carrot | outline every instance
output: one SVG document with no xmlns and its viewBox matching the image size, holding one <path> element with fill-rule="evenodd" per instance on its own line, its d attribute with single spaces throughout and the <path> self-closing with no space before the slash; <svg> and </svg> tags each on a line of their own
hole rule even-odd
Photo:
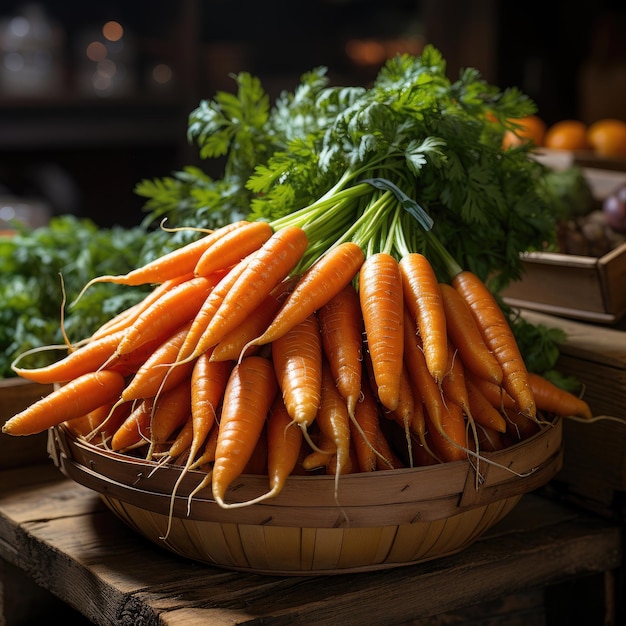
<svg viewBox="0 0 626 626">
<path fill-rule="evenodd" d="M 446 317 L 439 282 L 429 261 L 424 255 L 415 252 L 404 255 L 399 262 L 400 271 L 402 278 L 404 302 L 416 323 L 422 342 L 427 365 L 436 382 L 440 383 L 446 370 L 447 354 L 447 328 Z"/>
<path fill-rule="evenodd" d="M 109 402 L 91 411 L 81 418 L 77 418 L 64 423 L 73 434 L 89 440 L 93 439 L 97 434 L 101 441 L 105 441 L 111 437 L 113 433 L 121 424 L 130 412 L 130 403 L 126 403 L 118 404 L 113 402 Z"/>
<path fill-rule="evenodd" d="M 82 289 L 75 301 L 79 300 L 87 289 L 93 284 L 105 282 L 134 286 L 149 284 L 158 284 L 188 274 L 192 274 L 199 259 L 206 250 L 223 236 L 229 232 L 238 228 L 247 222 L 238 221 L 226 225 L 201 238 L 163 255 L 124 275 L 104 275 L 91 279 Z"/>
<path fill-rule="evenodd" d="M 297 264 L 306 250 L 308 239 L 304 230 L 296 226 L 280 229 L 257 251 L 244 259 L 242 269 L 240 273 L 208 320 L 208 324 L 202 326 L 200 337 L 193 333 L 194 348 L 182 352 L 179 360 L 195 358 L 198 354 L 216 345 L 229 332 L 240 325 L 289 274 Z"/>
<path fill-rule="evenodd" d="M 484 451 L 492 452 L 500 450 L 504 448 L 504 445 L 502 440 L 501 433 L 477 422 L 478 442 L 480 448 Z"/>
<path fill-rule="evenodd" d="M 155 399 L 150 427 L 152 447 L 165 443 L 179 427 L 183 425 L 191 413 L 191 387 L 188 379 L 184 379 L 174 387 L 164 392 Z"/>
<path fill-rule="evenodd" d="M 125 401 L 156 396 L 161 391 L 166 391 L 177 385 L 181 381 L 189 378 L 194 364 L 190 362 L 181 367 L 171 369 L 170 365 L 176 356 L 189 331 L 190 322 L 187 322 L 158 346 L 128 382 L 121 394 L 121 400 Z"/>
<path fill-rule="evenodd" d="M 380 439 L 384 437 L 380 427 L 378 403 L 366 379 L 363 384 L 361 397 L 356 404 L 353 418 L 350 422 L 351 439 L 353 442 L 357 457 L 359 471 L 368 472 L 377 470 L 377 461 L 382 457 L 385 463 L 392 467 L 391 457 L 384 457 L 379 448 Z"/>
<path fill-rule="evenodd" d="M 465 367 L 476 375 L 499 385 L 502 381 L 502 368 L 495 357 L 486 344 L 469 307 L 458 291 L 449 284 L 441 283 L 440 287 L 447 323 L 448 334 L 458 351 Z"/>
<path fill-rule="evenodd" d="M 508 321 L 495 298 L 483 282 L 473 273 L 467 270 L 459 273 L 455 276 L 452 282 L 453 287 L 460 293 L 469 306 L 486 343 L 497 359 L 503 372 L 503 386 L 516 401 L 521 411 L 533 419 L 536 413 L 535 399 L 528 381 L 528 373 L 518 345 Z"/>
<path fill-rule="evenodd" d="M 316 440 L 314 449 L 305 456 L 302 461 L 302 466 L 304 470 L 308 472 L 324 468 L 328 466 L 333 456 L 336 455 L 336 446 L 332 439 L 324 433 L 318 433 Z"/>
<path fill-rule="evenodd" d="M 359 277 L 359 293 L 367 347 L 370 356 L 377 393 L 380 401 L 390 411 L 395 410 L 398 404 L 399 382 L 402 369 L 403 353 L 403 304 L 402 281 L 398 264 L 395 258 L 383 251 L 369 256 L 361 266 Z"/>
<path fill-rule="evenodd" d="M 592 412 L 587 402 L 571 393 L 557 386 L 546 378 L 533 372 L 529 372 L 528 376 L 531 387 L 536 400 L 537 406 L 540 410 L 560 416 L 575 416 L 590 420 L 593 416 Z"/>
<path fill-rule="evenodd" d="M 460 407 L 454 403 L 449 403 L 444 411 L 430 412 L 426 409 L 426 421 L 433 427 L 429 430 L 433 447 L 437 455 L 445 461 L 467 460 L 467 446 L 466 423 Z M 429 406 L 434 408 L 434 403 Z"/>
<path fill-rule="evenodd" d="M 421 339 L 415 331 L 416 327 L 408 312 L 405 312 L 405 358 L 407 370 L 416 389 L 423 401 L 425 410 L 426 423 L 431 426 L 430 431 L 433 441 L 437 440 L 437 451 L 444 461 L 466 459 L 467 446 L 464 421 L 460 407 L 452 402 L 446 404 L 436 382 L 428 370 L 423 352 L 421 348 Z"/>
<path fill-rule="evenodd" d="M 269 239 L 273 233 L 272 227 L 267 222 L 259 221 L 244 223 L 241 227 L 228 232 L 205 251 L 195 265 L 194 272 L 195 276 L 207 276 L 218 270 L 224 269 L 236 264 L 249 254 L 255 251 Z"/>
<path fill-rule="evenodd" d="M 17 367 L 14 362 L 12 366 L 13 371 L 21 377 L 41 384 L 60 383 L 67 382 L 85 374 L 95 371 L 107 362 L 115 353 L 125 331 L 121 330 L 87 343 L 78 349 L 71 352 L 58 361 L 46 366 L 32 369 Z"/>
<path fill-rule="evenodd" d="M 503 410 L 505 408 L 512 409 L 516 408 L 516 402 L 502 387 L 483 378 L 477 376 L 469 372 L 467 375 L 468 380 L 485 396 L 492 406 L 499 410 Z"/>
<path fill-rule="evenodd" d="M 110 446 L 113 451 L 119 451 L 131 449 L 139 444 L 147 444 L 150 440 L 150 425 L 153 407 L 153 399 L 149 398 L 138 402 L 131 412 L 113 434 L 111 439 Z"/>
<path fill-rule="evenodd" d="M 187 337 L 180 350 L 173 365 L 180 364 L 192 360 L 198 355 L 210 348 L 199 345 L 202 337 L 210 321 L 219 307 L 222 303 L 226 295 L 242 273 L 250 261 L 250 257 L 246 257 L 224 275 L 213 289 L 200 308 L 194 317 Z"/>
<path fill-rule="evenodd" d="M 471 414 L 476 423 L 493 430 L 502 433 L 506 432 L 506 421 L 500 411 L 493 406 L 479 388 L 471 380 L 467 380 L 466 385 L 468 393 L 468 398 Z"/>
<path fill-rule="evenodd" d="M 272 497 L 276 495 L 282 490 L 287 478 L 293 471 L 299 458 L 303 438 L 301 430 L 295 426 L 279 394 L 277 395 L 267 423 L 268 447 L 268 468 L 270 491 L 268 497 Z"/>
<path fill-rule="evenodd" d="M 147 309 L 142 314 L 127 331 L 117 349 L 118 356 L 127 353 L 154 339 L 166 337 L 183 324 L 193 319 L 213 289 L 217 281 L 217 274 L 210 277 L 198 277 L 182 283 L 167 292 Z"/>
<path fill-rule="evenodd" d="M 540 429 L 539 422 L 535 419 L 531 418 L 525 414 L 520 413 L 518 409 L 513 409 L 505 408 L 504 413 L 507 423 L 507 434 L 514 440 L 524 440 L 529 438 L 536 434 Z"/>
<path fill-rule="evenodd" d="M 411 429 L 412 422 L 415 417 L 415 400 L 412 385 L 405 367 L 403 365 L 399 379 L 398 405 L 395 410 L 391 412 L 391 417 L 403 428 L 405 435 L 409 462 L 409 466 L 413 468 Z"/>
<path fill-rule="evenodd" d="M 319 325 L 316 315 L 312 314 L 295 326 L 271 344 L 272 358 L 277 379 L 286 408 L 293 421 L 306 433 L 316 416 L 320 407 L 322 379 L 322 349 Z"/>
<path fill-rule="evenodd" d="M 359 297 L 353 285 L 349 283 L 337 294 L 318 310 L 318 314 L 324 354 L 328 362 L 339 392 L 345 398 L 349 414 L 353 417 L 360 394 L 362 375 L 362 321 Z"/>
<path fill-rule="evenodd" d="M 172 288 L 192 278 L 193 274 L 190 273 L 173 278 L 155 286 L 144 298 L 132 306 L 124 310 L 103 324 L 90 336 L 90 341 L 105 335 L 111 334 L 116 331 L 128 328 L 147 308 Z"/>
<path fill-rule="evenodd" d="M 162 453 L 164 459 L 159 462 L 168 462 L 173 461 L 175 462 L 185 455 L 184 466 L 191 465 L 190 448 L 193 438 L 193 419 L 190 414 L 187 419 L 178 432 L 170 447 Z M 174 496 L 177 490 L 177 486 L 186 473 L 184 467 L 172 491 Z"/>
<path fill-rule="evenodd" d="M 288 292 L 293 286 L 292 280 L 288 279 L 281 282 L 246 319 L 239 326 L 228 333 L 217 343 L 211 352 L 211 361 L 236 360 L 256 352 L 257 348 L 252 346 L 245 351 L 245 348 L 249 341 L 257 337 L 269 324 L 273 319 Z"/>
<path fill-rule="evenodd" d="M 271 323 L 264 333 L 252 341 L 250 345 L 264 345 L 274 341 L 283 335 L 291 328 L 305 319 L 326 304 L 348 284 L 352 281 L 363 262 L 364 256 L 362 249 L 356 244 L 351 242 L 344 242 L 327 251 L 310 267 L 305 271 Z"/>
<path fill-rule="evenodd" d="M 335 498 L 337 501 L 338 495 L 339 477 L 345 469 L 350 459 L 350 420 L 345 401 L 336 388 L 328 363 L 324 361 L 322 367 L 322 388 L 320 408 L 316 420 L 322 434 L 331 441 L 335 449 L 336 462 L 335 481 Z"/>
<path fill-rule="evenodd" d="M 466 414 L 471 413 L 470 405 L 464 366 L 458 353 L 454 345 L 449 341 L 447 349 L 447 359 L 446 370 L 441 387 L 445 398 L 455 403 L 461 407 Z"/>
<path fill-rule="evenodd" d="M 229 508 L 243 505 L 245 503 L 226 503 L 224 499 L 227 491 L 233 480 L 241 474 L 253 452 L 262 430 L 270 408 L 273 403 L 278 387 L 272 363 L 264 357 L 254 355 L 245 358 L 233 368 L 225 389 L 222 407 L 216 452 L 211 481 L 213 498 L 220 507 Z"/>
<path fill-rule="evenodd" d="M 2 426 L 2 433 L 19 436 L 36 434 L 65 421 L 80 417 L 105 404 L 118 399 L 124 387 L 124 379 L 119 373 L 108 371 L 87 373 L 54 390 L 12 417 Z"/>
</svg>

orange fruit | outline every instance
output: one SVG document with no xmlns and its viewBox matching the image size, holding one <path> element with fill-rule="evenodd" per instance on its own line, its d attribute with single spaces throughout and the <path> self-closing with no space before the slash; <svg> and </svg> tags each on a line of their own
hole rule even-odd
<svg viewBox="0 0 626 626">
<path fill-rule="evenodd" d="M 517 119 L 511 121 L 522 127 L 514 131 L 510 130 L 505 131 L 503 138 L 503 142 L 502 146 L 504 149 L 517 147 L 525 143 L 531 142 L 538 147 L 543 145 L 545 133 L 547 128 L 545 123 L 538 115 L 533 115 Z"/>
<path fill-rule="evenodd" d="M 607 157 L 626 157 L 626 122 L 618 119 L 605 118 L 592 123 L 589 127 L 587 135 L 590 146 L 597 155 Z"/>
<path fill-rule="evenodd" d="M 576 151 L 577 150 L 584 150 L 589 148 L 587 133 L 587 125 L 583 122 L 579 120 L 572 120 L 571 119 L 558 121 L 548 128 L 544 140 L 545 147 L 555 149 Z"/>
</svg>

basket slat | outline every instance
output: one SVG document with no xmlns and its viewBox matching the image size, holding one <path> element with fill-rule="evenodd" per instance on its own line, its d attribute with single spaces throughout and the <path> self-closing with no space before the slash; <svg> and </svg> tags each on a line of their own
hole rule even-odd
<svg viewBox="0 0 626 626">
<path fill-rule="evenodd" d="M 479 481 L 470 461 L 406 469 L 340 476 L 338 502 L 334 498 L 334 476 L 291 476 L 279 497 L 253 505 L 230 509 L 221 508 L 212 500 L 209 488 L 198 492 L 189 503 L 189 496 L 206 474 L 194 470 L 184 477 L 172 503 L 171 492 L 180 475 L 181 467 L 163 466 L 114 453 L 77 440 L 61 427 L 50 429 L 49 450 L 55 463 L 67 477 L 100 493 L 105 504 L 126 524 L 159 546 L 193 560 L 230 569 L 282 575 L 332 574 L 398 567 L 453 554 L 467 547 L 515 506 L 523 494 L 548 482 L 562 467 L 562 421 L 558 418 L 552 427 L 511 448 L 487 455 L 479 464 Z M 246 475 L 234 482 L 230 497 L 244 501 L 267 491 L 267 477 Z"/>
</svg>

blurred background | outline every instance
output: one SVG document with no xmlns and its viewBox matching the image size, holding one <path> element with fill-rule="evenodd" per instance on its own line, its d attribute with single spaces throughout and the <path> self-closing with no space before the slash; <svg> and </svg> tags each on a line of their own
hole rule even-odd
<svg viewBox="0 0 626 626">
<path fill-rule="evenodd" d="M 324 64 L 333 84 L 369 85 L 386 59 L 401 51 L 418 55 L 426 42 L 435 44 L 448 62 L 448 74 L 453 80 L 463 66 L 477 67 L 487 81 L 500 87 L 517 86 L 534 99 L 545 122 L 576 117 L 588 123 L 604 117 L 626 118 L 626 8 L 620 0 L 583 1 L 581 10 L 564 1 L 515 3 L 492 0 L 301 0 L 166 0 L 30 2 L 5 0 L 0 3 L 0 218 L 22 216 L 32 225 L 44 224 L 51 215 L 69 213 L 91 217 L 100 227 L 136 225 L 142 218 L 142 201 L 132 190 L 141 179 L 165 176 L 197 160 L 196 151 L 186 141 L 187 116 L 202 99 L 212 99 L 217 90 L 235 91 L 231 73 L 247 71 L 259 77 L 272 99 L 283 90 L 293 90 L 304 72 Z"/>
</svg>

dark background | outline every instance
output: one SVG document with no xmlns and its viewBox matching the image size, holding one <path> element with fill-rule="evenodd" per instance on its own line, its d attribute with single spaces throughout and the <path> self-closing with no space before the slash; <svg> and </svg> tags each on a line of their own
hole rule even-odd
<svg viewBox="0 0 626 626">
<path fill-rule="evenodd" d="M 602 117 L 626 117 L 626 11 L 618 1 L 583 2 L 576 12 L 570 2 L 499 2 L 495 0 L 386 0 L 315 0 L 295 2 L 287 0 L 155 0 L 39 2 L 59 36 L 58 52 L 62 74 L 56 89 L 37 95 L 0 91 L 0 193 L 44 200 L 53 214 L 74 213 L 88 216 L 104 227 L 116 224 L 131 226 L 141 221 L 143 202 L 132 190 L 141 179 L 162 177 L 198 159 L 185 137 L 187 116 L 203 98 L 212 98 L 217 90 L 234 90 L 231 73 L 245 70 L 259 77 L 272 98 L 283 89 L 293 90 L 301 74 L 319 65 L 327 66 L 333 84 L 368 85 L 386 57 L 400 51 L 418 53 L 425 42 L 436 44 L 446 58 L 451 79 L 464 66 L 477 67 L 488 81 L 502 88 L 516 85 L 536 101 L 540 115 L 549 123 L 569 117 L 591 122 Z M 132 79 L 124 92 L 100 96 L 81 87 L 84 74 L 82 39 L 86 30 L 98 28 L 109 19 L 122 23 L 135 51 L 125 66 Z M 155 63 L 167 63 L 174 75 L 167 87 L 158 88 L 147 78 Z M 0 20 L 6 21 L 22 11 L 23 2 L 4 0 L 0 5 Z"/>
</svg>

